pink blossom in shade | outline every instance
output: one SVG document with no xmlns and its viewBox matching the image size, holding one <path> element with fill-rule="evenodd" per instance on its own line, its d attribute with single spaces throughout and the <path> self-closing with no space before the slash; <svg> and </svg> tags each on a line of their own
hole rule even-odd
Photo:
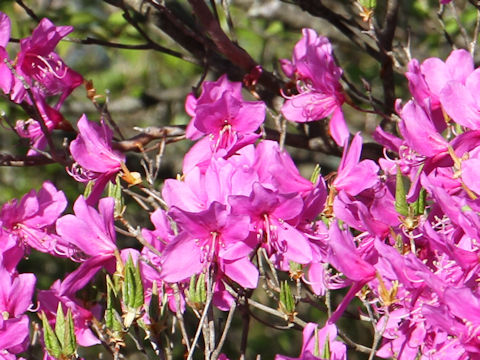
<svg viewBox="0 0 480 360">
<path fill-rule="evenodd" d="M 350 195 L 355 196 L 367 189 L 373 188 L 379 181 L 378 176 L 379 167 L 371 160 L 366 160 L 360 161 L 360 157 L 362 149 L 362 138 L 359 132 L 354 137 L 349 147 L 345 146 L 341 161 L 338 169 L 337 176 L 333 182 L 333 185 L 337 191 L 344 191 Z M 362 179 L 362 181 L 358 181 L 358 179 Z"/>
<path fill-rule="evenodd" d="M 166 246 L 163 256 L 161 277 L 167 282 L 175 282 L 190 278 L 191 276 L 209 268 L 213 264 L 218 265 L 221 271 L 244 287 L 253 288 L 257 285 L 258 271 L 252 263 L 240 261 L 252 252 L 255 245 L 248 239 L 249 233 L 249 221 L 247 216 L 236 216 L 229 213 L 225 205 L 213 201 L 207 210 L 195 213 L 184 211 L 175 207 L 170 210 L 169 214 L 179 227 L 179 234 Z"/>
<path fill-rule="evenodd" d="M 229 197 L 229 202 L 232 208 L 232 213 L 236 215 L 248 215 L 250 218 L 250 230 L 257 234 L 258 241 L 262 247 L 266 248 L 268 255 L 274 256 L 279 260 L 293 261 L 298 263 L 305 264 L 312 261 L 312 255 L 310 246 L 307 237 L 288 222 L 292 220 L 294 221 L 301 213 L 303 209 L 303 202 L 300 196 L 294 193 L 286 194 L 279 194 L 278 191 L 271 190 L 257 182 L 252 185 L 252 190 L 249 196 L 237 196 L 233 195 Z"/>
<path fill-rule="evenodd" d="M 214 82 L 205 82 L 202 87 L 202 93 L 197 100 L 192 94 L 187 97 L 186 104 L 187 113 L 193 117 L 187 129 L 186 134 L 188 138 L 195 140 L 204 135 L 209 135 L 211 148 L 215 152 L 219 149 L 225 149 L 229 151 L 240 148 L 257 140 L 260 134 L 255 134 L 255 132 L 263 122 L 265 117 L 266 107 L 263 102 L 255 101 L 245 101 L 242 96 L 241 91 L 241 83 L 232 83 L 224 75 Z"/>
<path fill-rule="evenodd" d="M 18 74 L 24 77 L 27 82 L 32 86 L 38 88 L 42 95 L 45 97 L 56 95 L 60 95 L 59 99 L 55 107 L 58 110 L 62 104 L 74 89 L 83 83 L 83 77 L 68 67 L 54 50 L 60 40 L 73 31 L 73 27 L 69 26 L 62 26 L 56 27 L 49 19 L 43 18 L 34 30 L 31 36 L 21 40 L 20 45 L 21 49 L 17 56 L 16 63 L 16 70 Z M 16 79 L 12 99 L 16 102 L 21 102 L 26 95 L 26 91 L 23 84 Z"/>
<path fill-rule="evenodd" d="M 319 36 L 313 29 L 302 29 L 303 37 L 295 46 L 291 62 L 287 59 L 282 60 L 282 67 L 286 75 L 294 79 L 297 83 L 297 89 L 299 94 L 288 97 L 282 108 L 282 112 L 287 120 L 301 123 L 319 120 L 331 116 L 329 124 L 330 133 L 338 145 L 343 146 L 350 135 L 341 108 L 345 100 L 339 81 L 343 71 L 335 63 L 330 42 L 326 37 Z"/>
<path fill-rule="evenodd" d="M 49 182 L 45 182 L 39 191 L 32 190 L 19 201 L 13 200 L 2 207 L 0 211 L 0 219 L 2 223 L 3 230 L 2 237 L 8 237 L 14 239 L 19 249 L 26 247 L 32 247 L 40 251 L 49 253 L 53 255 L 64 255 L 68 248 L 53 232 L 52 229 L 55 222 L 67 206 L 67 201 L 65 196 L 62 191 L 57 190 L 53 184 Z M 11 251 L 7 262 L 10 263 L 15 258 L 17 262 L 23 255 L 23 250 L 20 252 Z"/>
<path fill-rule="evenodd" d="M 39 121 L 35 120 L 31 118 L 26 121 L 22 120 L 18 120 L 16 123 L 15 128 L 19 136 L 30 139 L 30 148 L 27 154 L 29 156 L 38 154 L 37 150 L 44 150 L 47 144 L 47 139 Z M 49 133 L 54 129 L 60 128 L 64 125 L 66 125 L 62 114 L 57 110 L 51 107 L 46 103 L 45 99 L 41 96 L 36 88 L 32 88 L 33 100 L 45 125 L 46 129 Z"/>
<path fill-rule="evenodd" d="M 119 151 L 113 150 L 112 145 L 113 132 L 103 121 L 99 125 L 88 120 L 86 116 L 82 115 L 77 124 L 79 131 L 77 138 L 70 144 L 70 151 L 75 162 L 70 174 L 78 181 L 82 182 L 95 181 L 92 191 L 87 201 L 90 205 L 98 201 L 104 189 L 108 182 L 114 180 L 116 174 L 120 171 L 125 160 L 125 155 Z"/>
<path fill-rule="evenodd" d="M 346 346 L 343 342 L 336 340 L 337 334 L 337 327 L 333 324 L 326 324 L 323 328 L 319 329 L 317 324 L 312 323 L 308 323 L 303 330 L 303 344 L 301 353 L 299 357 L 295 358 L 280 355 L 276 355 L 275 360 L 322 360 L 326 359 L 337 360 L 347 360 L 347 351 Z"/>
</svg>

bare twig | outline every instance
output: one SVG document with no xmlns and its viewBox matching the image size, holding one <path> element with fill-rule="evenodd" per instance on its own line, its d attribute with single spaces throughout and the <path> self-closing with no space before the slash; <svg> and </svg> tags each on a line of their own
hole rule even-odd
<svg viewBox="0 0 480 360">
<path fill-rule="evenodd" d="M 221 352 L 223 346 L 226 340 L 228 332 L 231 326 L 233 318 L 236 308 L 236 304 L 234 301 L 231 306 L 229 311 L 223 331 L 219 341 L 213 353 L 212 352 L 211 360 L 216 360 L 219 356 Z"/>
<path fill-rule="evenodd" d="M 18 5 L 23 8 L 28 15 L 29 16 L 34 20 L 37 22 L 40 22 L 40 17 L 36 15 L 36 13 L 30 8 L 21 0 L 15 0 Z"/>
</svg>

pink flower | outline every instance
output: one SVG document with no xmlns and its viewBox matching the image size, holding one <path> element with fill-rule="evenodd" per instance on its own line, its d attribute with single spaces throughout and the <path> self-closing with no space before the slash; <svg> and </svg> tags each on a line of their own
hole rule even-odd
<svg viewBox="0 0 480 360">
<path fill-rule="evenodd" d="M 79 133 L 76 139 L 70 144 L 70 151 L 78 166 L 74 166 L 70 173 L 77 181 L 86 182 L 94 179 L 95 184 L 87 201 L 91 204 L 95 203 L 100 197 L 103 190 L 108 182 L 114 179 L 116 174 L 120 171 L 125 160 L 125 155 L 118 151 L 113 150 L 112 145 L 113 134 L 111 130 L 103 121 L 100 125 L 89 121 L 85 115 L 82 115 L 78 122 Z"/>
<path fill-rule="evenodd" d="M 346 345 L 339 341 L 335 340 L 337 336 L 337 327 L 333 324 L 326 324 L 323 328 L 319 329 L 317 324 L 312 323 L 308 323 L 303 330 L 303 344 L 301 353 L 298 359 L 280 355 L 276 355 L 275 360 L 322 360 L 326 359 L 337 360 L 347 360 Z"/>
<path fill-rule="evenodd" d="M 347 148 L 346 143 L 341 161 L 338 169 L 338 173 L 333 183 L 333 185 L 337 191 L 344 191 L 350 195 L 354 196 L 367 189 L 373 188 L 379 181 L 377 174 L 379 167 L 371 160 L 366 160 L 360 161 L 360 157 L 362 149 L 362 138 L 359 132 L 357 133 L 351 143 L 349 148 Z"/>
<path fill-rule="evenodd" d="M 214 264 L 218 265 L 220 271 L 241 285 L 248 288 L 255 288 L 257 284 L 258 271 L 247 257 L 253 250 L 254 244 L 248 239 L 249 233 L 249 221 L 247 216 L 239 216 L 231 215 L 227 210 L 226 206 L 217 202 L 212 202 L 207 210 L 195 213 L 189 212 L 173 207 L 169 214 L 177 224 L 180 232 L 166 247 L 162 264 L 162 278 L 168 282 L 176 282 L 186 279 L 207 269 Z"/>
<path fill-rule="evenodd" d="M 329 125 L 330 133 L 338 145 L 343 146 L 350 135 L 343 116 L 341 107 L 345 100 L 339 80 L 342 74 L 342 70 L 336 66 L 332 53 L 331 45 L 327 38 L 319 36 L 313 29 L 303 29 L 303 38 L 296 44 L 291 62 L 287 60 L 282 60 L 282 67 L 286 75 L 295 79 L 299 94 L 289 97 L 282 108 L 282 112 L 287 120 L 301 123 L 319 120 L 332 114 Z"/>
<path fill-rule="evenodd" d="M 276 191 L 271 190 L 257 182 L 253 184 L 250 196 L 229 196 L 229 202 L 232 207 L 232 213 L 236 215 L 248 215 L 250 218 L 251 230 L 255 232 L 261 245 L 266 248 L 269 255 L 275 255 L 280 261 L 284 258 L 288 261 L 292 261 L 303 264 L 309 263 L 312 259 L 311 250 L 307 237 L 288 222 L 296 219 L 301 213 L 303 209 L 303 202 L 300 196 L 294 193 L 286 194 L 280 194 Z"/>
<path fill-rule="evenodd" d="M 53 184 L 49 182 L 45 182 L 39 191 L 32 190 L 19 201 L 13 200 L 3 206 L 0 212 L 0 220 L 2 221 L 4 231 L 2 236 L 15 239 L 19 252 L 13 251 L 9 252 L 10 256 L 5 259 L 9 263 L 13 261 L 15 267 L 17 261 L 22 257 L 24 252 L 22 248 L 26 246 L 32 247 L 40 251 L 49 253 L 55 255 L 63 254 L 69 248 L 56 237 L 51 228 L 66 207 L 67 201 L 63 192 L 57 190 Z"/>
<path fill-rule="evenodd" d="M 0 355 L 2 350 L 6 350 L 10 353 L 19 353 L 25 350 L 28 345 L 29 327 L 29 321 L 27 315 L 24 314 L 32 304 L 32 300 L 36 279 L 35 274 L 12 274 L 0 263 L 0 282 L 2 285 L 0 289 L 0 312 L 2 315 L 0 318 Z"/>
<path fill-rule="evenodd" d="M 115 268 L 115 254 L 118 252 L 116 244 L 116 237 L 114 227 L 114 208 L 115 202 L 113 198 L 104 198 L 100 200 L 98 206 L 99 210 L 89 206 L 82 195 L 75 201 L 74 208 L 75 215 L 68 214 L 58 219 L 56 223 L 57 232 L 62 239 L 77 251 L 72 251 L 71 257 L 77 260 L 84 261 L 78 269 L 77 269 L 64 280 L 63 288 L 71 294 L 84 287 L 96 273 L 104 266 L 111 271 Z"/>
<path fill-rule="evenodd" d="M 192 94 L 187 97 L 186 104 L 187 113 L 193 117 L 187 128 L 186 134 L 188 138 L 197 139 L 204 135 L 209 135 L 211 147 L 215 153 L 218 149 L 224 149 L 230 152 L 252 143 L 258 139 L 259 135 L 254 133 L 264 121 L 266 109 L 264 102 L 254 101 L 244 101 L 241 92 L 241 83 L 232 83 L 224 75 L 214 82 L 204 82 L 202 88 L 202 93 L 197 100 Z"/>
</svg>

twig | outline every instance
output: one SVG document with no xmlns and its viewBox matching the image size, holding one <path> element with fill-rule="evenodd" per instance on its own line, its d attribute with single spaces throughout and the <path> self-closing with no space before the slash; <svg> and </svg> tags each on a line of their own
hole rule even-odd
<svg viewBox="0 0 480 360">
<path fill-rule="evenodd" d="M 29 16 L 34 20 L 39 23 L 41 19 L 36 15 L 34 11 L 27 6 L 22 0 L 15 0 L 18 5 L 23 8 L 28 15 Z"/>
<path fill-rule="evenodd" d="M 480 9 L 477 8 L 476 21 L 473 35 L 472 36 L 472 40 L 470 43 L 469 49 L 473 59 L 475 56 L 476 47 L 477 43 L 477 39 L 479 35 L 480 27 Z"/>
<path fill-rule="evenodd" d="M 237 304 L 234 301 L 231 306 L 229 311 L 223 331 L 219 341 L 214 351 L 211 356 L 211 360 L 216 360 L 219 356 L 221 352 L 223 346 L 227 337 L 228 332 L 231 326 L 233 318 L 233 316 L 235 312 Z"/>
<path fill-rule="evenodd" d="M 205 320 L 207 316 L 208 310 L 209 309 L 212 298 L 213 297 L 211 297 L 207 299 L 207 300 L 204 307 L 201 318 L 200 318 L 198 327 L 194 337 L 194 339 L 190 348 L 188 355 L 187 360 L 192 360 L 193 356 L 199 337 L 199 336 L 202 331 L 202 327 Z"/>
<path fill-rule="evenodd" d="M 188 335 L 186 331 L 185 324 L 181 310 L 181 302 L 179 289 L 177 284 L 174 283 L 170 285 L 174 291 L 174 293 L 176 304 L 177 309 L 176 310 L 175 315 L 179 323 L 180 329 L 183 339 L 184 342 L 188 352 L 190 353 L 191 350 L 194 345 L 190 346 Z"/>
<path fill-rule="evenodd" d="M 453 15 L 453 16 L 459 28 L 460 34 L 461 34 L 465 44 L 465 48 L 469 46 L 469 41 L 467 32 L 464 26 L 463 26 L 457 11 L 457 9 L 454 3 L 453 2 L 449 4 L 447 4 L 451 7 Z"/>
</svg>

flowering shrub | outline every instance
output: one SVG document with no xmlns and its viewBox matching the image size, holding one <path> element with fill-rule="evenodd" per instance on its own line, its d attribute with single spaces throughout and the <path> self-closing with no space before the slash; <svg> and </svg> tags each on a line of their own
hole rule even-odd
<svg viewBox="0 0 480 360">
<path fill-rule="evenodd" d="M 68 66 L 54 48 L 74 29 L 70 26 L 58 26 L 43 18 L 31 34 L 12 50 L 10 17 L 0 13 L 0 88 L 6 101 L 25 110 L 30 119 L 17 122 L 10 130 L 30 142 L 23 161 L 60 163 L 73 180 L 86 185 L 85 193 L 78 196 L 69 212 L 67 196 L 50 181 L 1 207 L 0 278 L 0 359 L 27 358 L 40 347 L 45 359 L 72 359 L 81 357 L 86 348 L 101 344 L 118 360 L 128 348 L 127 338 L 133 337 L 138 350 L 159 358 L 187 357 L 203 351 L 205 359 L 227 359 L 228 334 L 237 310 L 244 321 L 240 355 L 245 359 L 249 321 L 253 308 L 277 318 L 285 327 L 303 330 L 303 345 L 297 358 L 278 353 L 276 359 L 347 359 L 347 348 L 382 358 L 409 359 L 480 359 L 480 295 L 479 291 L 480 225 L 480 104 L 477 99 L 480 80 L 471 51 L 456 49 L 446 58 L 409 59 L 405 73 L 411 96 L 403 106 L 399 98 L 392 105 L 392 114 L 379 110 L 372 99 L 371 110 L 362 110 L 350 97 L 329 39 L 306 27 L 293 50 L 292 60 L 280 60 L 286 78 L 274 96 L 282 97 L 280 106 L 269 100 L 260 87 L 274 77 L 232 43 L 226 43 L 220 28 L 206 28 L 221 53 L 245 71 L 243 84 L 224 75 L 213 81 L 202 81 L 201 90 L 186 94 L 185 109 L 191 119 L 186 127 L 149 128 L 133 139 L 124 139 L 99 101 L 92 84 Z M 284 145 L 290 143 L 286 123 L 322 126 L 323 138 L 341 159 L 334 173 L 323 176 L 318 169 L 306 180 Z M 185 139 L 196 141 L 183 158 L 183 174 L 158 184 L 154 182 L 157 169 L 146 163 L 144 175 L 128 170 L 126 153 L 139 150 L 148 158 L 147 144 L 158 139 L 160 151 L 168 143 Z M 36 286 L 36 273 L 20 273 L 19 263 L 27 260 L 32 251 L 79 264 L 72 272 L 56 280 L 47 291 Z M 385 119 L 371 135 L 380 148 L 377 156 L 362 156 L 366 134 L 349 134 L 347 104 L 355 111 L 370 111 Z M 75 88 L 83 86 L 102 116 L 98 123 L 82 115 L 73 126 L 65 119 L 62 108 Z M 351 317 L 366 320 L 373 334 L 372 344 L 358 345 L 342 330 L 342 320 Z M 148 211 L 154 230 L 130 224 L 124 198 L 133 197 Z M 363 20 L 373 27 L 374 1 L 360 2 Z M 202 1 L 190 1 L 202 20 L 211 15 Z M 322 309 L 323 317 L 317 319 L 304 309 L 305 304 Z M 72 133 L 61 145 L 54 140 L 58 129 Z M 267 126 L 270 116 L 278 119 L 277 137 Z M 224 325 L 215 321 L 218 312 L 229 312 Z M 138 240 L 132 245 L 119 237 L 126 234 Z M 97 292 L 88 298 L 80 294 L 88 289 Z"/>
</svg>

